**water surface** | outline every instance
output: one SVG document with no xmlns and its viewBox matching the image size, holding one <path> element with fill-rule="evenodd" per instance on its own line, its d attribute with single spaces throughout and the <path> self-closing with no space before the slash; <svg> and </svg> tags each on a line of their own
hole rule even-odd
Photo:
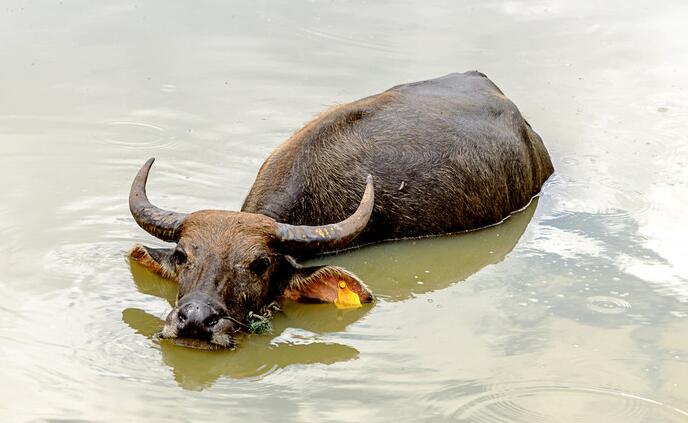
<svg viewBox="0 0 688 423">
<path fill-rule="evenodd" d="M 591 1 L 549 1 L 302 2 L 98 3 L 77 1 L 43 4 L 9 1 L 0 6 L 0 293 L 0 421 L 129 421 L 143 417 L 151 421 L 250 421 L 675 422 L 688 420 L 688 231 L 683 220 L 688 199 L 688 6 L 685 2 Z M 136 226 L 126 207 L 129 185 L 138 167 L 150 156 L 158 158 L 149 183 L 150 197 L 161 207 L 183 211 L 205 208 L 239 208 L 265 155 L 319 111 L 403 83 L 471 69 L 483 70 L 510 96 L 544 139 L 557 170 L 537 202 L 499 226 L 459 236 L 384 244 L 316 260 L 345 266 L 365 280 L 378 297 L 377 303 L 352 311 L 338 311 L 334 306 L 286 304 L 270 335 L 244 337 L 236 351 L 196 351 L 153 340 L 176 292 L 176 286 L 126 261 L 126 251 L 136 242 L 162 246 Z"/>
</svg>

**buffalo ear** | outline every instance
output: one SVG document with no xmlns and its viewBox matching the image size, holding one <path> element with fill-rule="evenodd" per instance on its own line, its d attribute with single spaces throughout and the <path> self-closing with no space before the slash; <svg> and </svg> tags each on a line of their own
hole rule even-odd
<svg viewBox="0 0 688 423">
<path fill-rule="evenodd" d="M 324 266 L 302 267 L 298 264 L 281 297 L 296 301 L 305 302 L 314 302 L 333 303 L 337 298 L 340 282 L 344 281 L 349 289 L 359 295 L 360 303 L 367 303 L 372 302 L 374 298 L 372 293 L 362 281 L 352 273 L 340 267 L 332 266 Z"/>
<path fill-rule="evenodd" d="M 148 247 L 138 244 L 136 244 L 129 253 L 130 258 L 150 270 L 167 279 L 175 279 L 176 275 L 175 267 L 171 261 L 171 257 L 174 249 L 168 248 L 154 248 Z"/>
</svg>

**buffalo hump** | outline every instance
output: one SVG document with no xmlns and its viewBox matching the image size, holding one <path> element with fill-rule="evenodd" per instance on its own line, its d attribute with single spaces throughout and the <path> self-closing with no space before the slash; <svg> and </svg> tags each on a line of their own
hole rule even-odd
<svg viewBox="0 0 688 423">
<path fill-rule="evenodd" d="M 341 221 L 356 210 L 369 173 L 373 176 L 375 187 L 375 207 L 367 227 L 353 243 L 359 245 L 390 239 L 436 235 L 471 230 L 497 223 L 527 205 L 554 170 L 544 144 L 515 106 L 490 79 L 480 72 L 472 71 L 397 86 L 378 94 L 330 109 L 319 115 L 277 148 L 264 162 L 242 208 L 244 212 L 261 213 L 282 222 L 297 225 L 321 225 Z"/>
</svg>

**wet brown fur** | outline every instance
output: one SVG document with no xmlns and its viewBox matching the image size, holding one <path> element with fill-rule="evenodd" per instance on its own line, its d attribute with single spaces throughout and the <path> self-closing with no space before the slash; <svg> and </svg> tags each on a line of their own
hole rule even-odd
<svg viewBox="0 0 688 423">
<path fill-rule="evenodd" d="M 380 94 L 334 108 L 316 118 L 275 150 L 264 163 L 241 211 L 263 214 L 282 222 L 294 224 L 320 225 L 340 221 L 355 210 L 368 173 L 373 175 L 375 183 L 375 209 L 366 229 L 351 245 L 363 244 L 390 239 L 434 235 L 470 230 L 496 223 L 527 204 L 554 170 L 542 141 L 518 110 L 488 78 L 479 72 L 466 72 L 431 80 L 397 86 Z"/>
<path fill-rule="evenodd" d="M 129 256 L 134 260 L 151 271 L 167 279 L 175 279 L 175 271 L 171 266 L 163 261 L 156 261 L 149 252 L 143 245 L 137 244 L 129 251 Z"/>
<path fill-rule="evenodd" d="M 229 312 L 235 315 L 250 311 L 258 311 L 268 294 L 269 287 L 267 278 L 259 283 L 249 269 L 251 262 L 262 255 L 270 261 L 274 255 L 271 248 L 275 231 L 275 221 L 265 216 L 245 213 L 215 210 L 205 210 L 192 213 L 181 225 L 181 237 L 178 244 L 187 254 L 187 265 L 177 270 L 177 278 L 180 283 L 180 297 L 190 292 L 201 291 L 211 296 L 233 299 Z"/>
</svg>

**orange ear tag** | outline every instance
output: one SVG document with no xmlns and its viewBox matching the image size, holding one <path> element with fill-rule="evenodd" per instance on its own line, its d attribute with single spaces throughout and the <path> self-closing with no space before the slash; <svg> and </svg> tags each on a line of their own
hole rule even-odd
<svg viewBox="0 0 688 423">
<path fill-rule="evenodd" d="M 354 308 L 358 308 L 362 307 L 359 295 L 349 289 L 344 281 L 339 281 L 339 286 L 336 300 L 334 302 L 337 308 L 341 309 Z"/>
</svg>

